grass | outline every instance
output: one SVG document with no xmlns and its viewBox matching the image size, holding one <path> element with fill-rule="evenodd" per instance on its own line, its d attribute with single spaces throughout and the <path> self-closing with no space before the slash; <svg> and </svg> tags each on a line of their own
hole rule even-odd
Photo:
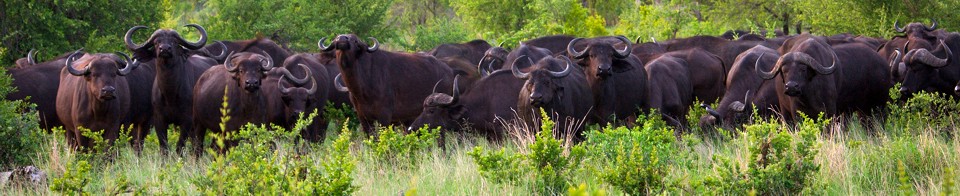
<svg viewBox="0 0 960 196">
<path fill-rule="evenodd" d="M 847 195 L 890 195 L 913 194 L 926 195 L 957 194 L 960 189 L 954 182 L 960 179 L 955 171 L 960 170 L 960 142 L 955 134 L 957 130 L 955 125 L 960 119 L 945 115 L 947 124 L 914 125 L 908 130 L 888 130 L 881 128 L 866 128 L 854 119 L 844 126 L 833 123 L 826 130 L 844 130 L 830 134 L 821 134 L 815 138 L 820 147 L 813 161 L 821 167 L 814 175 L 808 189 L 803 190 L 808 194 Z M 495 150 L 503 148 L 514 152 L 523 151 L 531 141 L 513 138 L 500 145 L 487 143 L 482 137 L 466 134 L 447 134 L 446 147 L 432 147 L 422 151 L 415 151 L 416 164 L 383 159 L 372 153 L 362 137 L 353 137 L 349 152 L 356 160 L 356 167 L 352 175 L 357 195 L 394 195 L 401 194 L 424 195 L 529 195 L 535 188 L 527 184 L 495 183 L 481 176 L 478 166 L 468 153 L 478 146 Z M 209 153 L 199 158 L 160 155 L 155 136 L 149 135 L 142 155 L 138 155 L 127 145 L 120 145 L 118 149 L 105 156 L 92 156 L 80 154 L 68 148 L 61 134 L 49 134 L 44 139 L 41 152 L 33 156 L 36 166 L 48 173 L 48 179 L 60 178 L 70 166 L 81 160 L 89 161 L 92 168 L 86 176 L 88 181 L 83 190 L 94 194 L 123 193 L 145 193 L 151 195 L 198 195 L 203 193 L 193 181 L 206 176 L 208 167 L 215 159 Z M 746 168 L 754 158 L 750 151 L 750 143 L 741 137 L 723 139 L 699 134 L 688 134 L 673 145 L 674 150 L 663 178 L 669 184 L 675 185 L 675 189 L 666 190 L 667 194 L 707 194 L 712 189 L 703 183 L 718 175 L 718 157 L 728 158 L 738 168 Z M 587 191 L 618 195 L 624 193 L 599 180 L 602 159 L 589 157 L 572 172 L 571 187 L 579 187 Z M 330 155 L 328 149 L 336 138 L 338 127 L 330 123 L 327 141 L 307 148 L 305 155 L 321 160 Z M 55 194 L 47 187 L 17 186 L 0 188 L 0 195 L 20 195 Z M 277 153 L 294 155 L 303 150 L 296 147 L 277 149 Z M 790 138 L 800 138 L 799 133 L 788 132 Z M 315 161 L 313 165 L 322 165 L 321 161 Z"/>
</svg>

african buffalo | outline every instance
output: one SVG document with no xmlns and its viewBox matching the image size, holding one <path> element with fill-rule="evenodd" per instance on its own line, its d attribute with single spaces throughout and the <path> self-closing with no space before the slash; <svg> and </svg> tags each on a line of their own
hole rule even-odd
<svg viewBox="0 0 960 196">
<path fill-rule="evenodd" d="M 732 128 L 740 124 L 746 123 L 753 114 L 754 106 L 760 117 L 772 116 L 779 106 L 777 93 L 773 81 L 764 80 L 757 75 L 755 69 L 769 70 L 773 67 L 780 55 L 776 50 L 762 46 L 757 46 L 739 55 L 727 77 L 725 94 L 720 100 L 716 109 L 707 108 L 708 114 L 703 116 L 700 121 L 701 126 L 705 126 L 720 125 L 728 128 Z"/>
<path fill-rule="evenodd" d="M 828 45 L 824 38 L 804 34 L 787 41 L 785 45 L 779 49 L 782 54 L 770 72 L 760 68 L 756 68 L 758 75 L 767 81 L 779 75 L 780 79 L 775 80 L 781 112 L 787 122 L 793 122 L 798 111 L 810 115 L 816 115 L 822 112 L 829 117 L 857 112 L 869 115 L 875 109 L 880 109 L 889 98 L 888 90 L 892 85 L 888 70 L 882 58 L 868 46 L 857 43 L 832 46 Z"/>
<path fill-rule="evenodd" d="M 486 136 L 491 141 L 500 141 L 506 134 L 502 123 L 512 122 L 516 119 L 517 97 L 525 81 L 515 78 L 510 70 L 498 70 L 477 81 L 471 91 L 461 95 L 456 88 L 453 94 L 435 93 L 425 99 L 423 103 L 424 110 L 417 119 L 412 123 L 411 128 L 420 127 L 427 125 L 434 127 L 440 127 L 447 131 L 461 131 L 463 127 Z"/>
<path fill-rule="evenodd" d="M 81 53 L 78 51 L 68 57 L 60 74 L 60 83 L 58 88 L 56 101 L 57 107 L 57 115 L 64 124 L 67 141 L 75 148 L 79 147 L 90 148 L 94 147 L 92 139 L 81 134 L 80 127 L 92 131 L 103 131 L 101 137 L 111 145 L 118 138 L 122 119 L 130 112 L 131 104 L 130 90 L 125 76 L 133 71 L 138 65 L 137 60 L 131 61 L 127 55 L 122 53 L 112 54 L 88 54 L 80 57 Z"/>
<path fill-rule="evenodd" d="M 540 117 L 539 113 L 541 109 L 556 122 L 555 130 L 565 130 L 576 139 L 582 139 L 582 132 L 586 123 L 595 121 L 591 115 L 594 100 L 584 72 L 567 57 L 560 54 L 560 57 L 546 57 L 533 64 L 536 68 L 529 72 L 522 72 L 516 64 L 511 65 L 513 75 L 525 82 L 519 94 L 517 107 L 518 117 L 532 127 L 533 122 Z M 562 131 L 555 131 L 555 133 L 565 133 Z M 561 71 L 553 71 L 561 68 Z M 530 59 L 521 57 L 521 59 Z"/>
<path fill-rule="evenodd" d="M 503 66 L 510 51 L 509 51 L 502 47 L 502 43 L 501 46 L 492 47 L 485 51 L 483 57 L 477 66 L 481 76 L 485 76 L 489 74 L 494 71 L 503 69 Z"/>
<path fill-rule="evenodd" d="M 639 58 L 631 54 L 630 40 L 621 36 L 617 36 L 624 48 L 622 49 L 615 48 L 615 45 L 604 40 L 587 39 L 582 41 L 585 46 L 580 52 L 574 46 L 583 39 L 578 38 L 571 41 L 566 50 L 568 55 L 577 61 L 577 65 L 583 67 L 587 81 L 591 89 L 594 102 L 594 109 L 593 113 L 597 115 L 598 123 L 604 124 L 617 121 L 621 123 L 626 119 L 628 123 L 635 119 L 639 109 L 646 98 L 647 75 Z"/>
<path fill-rule="evenodd" d="M 675 128 L 675 136 L 678 137 L 682 134 L 682 130 L 686 127 L 687 121 L 685 117 L 690 107 L 693 103 L 693 85 L 690 80 L 692 70 L 688 70 L 686 60 L 668 55 L 663 55 L 647 63 L 644 67 L 648 76 L 647 81 L 648 87 L 646 93 L 647 98 L 644 109 L 655 109 L 660 113 L 663 120 Z"/>
<path fill-rule="evenodd" d="M 328 121 L 323 116 L 324 108 L 331 88 L 328 84 L 332 79 L 328 74 L 326 69 L 310 54 L 297 54 L 287 58 L 283 63 L 283 68 L 270 72 L 264 82 L 263 91 L 268 97 L 270 122 L 291 130 L 301 114 L 305 117 L 316 109 L 318 113 L 312 124 L 300 131 L 303 139 L 315 142 L 323 141 Z"/>
<path fill-rule="evenodd" d="M 374 136 L 374 124 L 378 123 L 382 125 L 395 124 L 406 125 L 416 118 L 422 110 L 421 102 L 431 94 L 431 86 L 436 86 L 441 89 L 451 89 L 452 81 L 454 74 L 450 67 L 432 56 L 400 53 L 378 50 L 379 43 L 373 38 L 374 44 L 370 46 L 352 34 L 338 35 L 330 46 L 324 46 L 322 38 L 319 45 L 322 51 L 336 51 L 336 64 L 340 67 L 342 79 L 350 93 L 350 97 L 364 132 Z"/>
<path fill-rule="evenodd" d="M 490 44 L 484 40 L 477 39 L 468 42 L 457 44 L 442 44 L 434 48 L 427 53 L 439 59 L 442 59 L 448 57 L 455 57 L 464 59 L 472 65 L 479 63 L 484 56 L 484 54 L 487 50 L 491 48 Z"/>
<path fill-rule="evenodd" d="M 662 54 L 667 52 L 659 43 L 655 42 L 645 42 L 641 43 L 638 36 L 636 43 L 632 45 L 631 53 L 636 56 L 644 63 L 649 62 L 658 57 Z"/>
<path fill-rule="evenodd" d="M 909 98 L 912 94 L 923 90 L 931 92 L 935 92 L 947 94 L 953 94 L 952 90 L 953 85 L 960 80 L 960 61 L 952 60 L 958 57 L 952 51 L 956 49 L 960 49 L 960 34 L 954 33 L 948 33 L 941 30 L 936 30 L 937 24 L 934 20 L 932 25 L 928 27 L 918 23 L 914 23 L 908 24 L 905 28 L 901 28 L 895 22 L 895 27 L 898 32 L 903 32 L 906 40 L 901 61 L 902 65 L 893 66 L 893 72 L 902 76 L 902 85 L 900 91 L 904 98 Z M 905 68 L 905 70 L 898 70 L 901 68 Z"/>
<path fill-rule="evenodd" d="M 139 45 L 133 42 L 132 37 L 137 30 L 147 28 L 143 26 L 136 26 L 129 29 L 124 37 L 126 48 L 134 53 L 134 59 L 146 62 L 152 61 L 156 69 L 151 96 L 158 138 L 161 148 L 165 153 L 167 148 L 167 130 L 171 124 L 180 127 L 181 134 L 177 144 L 177 151 L 181 152 L 187 138 L 193 135 L 193 101 L 194 85 L 203 72 L 217 63 L 214 59 L 191 54 L 203 49 L 207 39 L 207 33 L 201 26 L 194 24 L 186 25 L 195 28 L 200 32 L 199 42 L 188 42 L 175 31 L 167 29 L 157 29 L 145 43 Z M 193 144 L 198 147 L 202 144 Z"/>
<path fill-rule="evenodd" d="M 228 56 L 223 66 L 216 66 L 206 70 L 198 80 L 193 90 L 193 110 L 195 134 L 189 135 L 194 143 L 194 153 L 201 153 L 203 141 L 207 131 L 224 134 L 238 129 L 246 123 L 260 124 L 269 123 L 268 95 L 261 90 L 261 86 L 274 84 L 262 84 L 268 72 L 274 68 L 271 56 L 245 52 L 237 53 Z M 226 98 L 228 111 L 227 115 L 231 119 L 225 123 L 225 130 L 221 130 L 220 125 L 222 115 L 220 111 L 224 98 Z"/>
<path fill-rule="evenodd" d="M 556 54 L 565 52 L 566 47 L 571 40 L 575 39 L 575 37 L 566 35 L 553 35 L 551 36 L 546 36 L 524 41 L 520 43 L 523 45 L 535 46 L 537 47 L 546 49 L 552 52 L 550 54 Z M 506 65 L 511 65 L 509 64 L 503 64 Z"/>
<path fill-rule="evenodd" d="M 39 114 L 40 127 L 47 130 L 63 125 L 56 113 L 56 97 L 58 88 L 60 81 L 60 73 L 65 64 L 67 57 L 74 52 L 70 52 L 49 61 L 40 63 L 33 63 L 23 66 L 8 67 L 7 72 L 13 80 L 11 85 L 17 89 L 6 95 L 5 99 L 10 100 L 23 100 L 29 98 L 29 102 L 36 104 L 36 108 Z M 27 58 L 33 59 L 31 56 Z"/>
</svg>

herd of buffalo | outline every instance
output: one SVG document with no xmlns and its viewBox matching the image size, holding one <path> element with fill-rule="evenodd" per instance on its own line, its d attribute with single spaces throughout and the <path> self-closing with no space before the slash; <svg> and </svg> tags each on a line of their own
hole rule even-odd
<svg viewBox="0 0 960 196">
<path fill-rule="evenodd" d="M 523 41 L 513 49 L 492 45 L 482 39 L 458 44 L 443 44 L 428 52 L 408 53 L 381 50 L 375 38 L 362 39 L 352 34 L 338 35 L 330 42 L 319 38 L 319 53 L 294 53 L 267 38 L 207 43 L 207 32 L 197 24 L 186 25 L 199 31 L 199 41 L 190 42 L 171 29 L 158 29 L 140 45 L 133 39 L 135 32 L 148 27 L 134 26 L 125 33 L 125 45 L 131 54 L 72 51 L 45 62 L 35 61 L 33 51 L 8 69 L 18 90 L 5 98 L 12 100 L 29 98 L 37 107 L 42 128 L 65 127 L 67 139 L 72 146 L 91 147 L 91 139 L 80 134 L 78 127 L 103 131 L 102 137 L 112 142 L 118 137 L 121 126 L 131 125 L 134 149 L 139 149 L 152 126 L 162 149 L 167 150 L 167 129 L 180 131 L 176 150 L 180 153 L 188 140 L 198 153 L 207 132 L 225 133 L 247 124 L 276 124 L 290 129 L 302 113 L 320 110 L 328 103 L 352 105 L 364 132 L 374 134 L 376 125 L 398 125 L 413 129 L 424 126 L 441 127 L 447 132 L 470 131 L 498 141 L 506 135 L 505 122 L 532 123 L 542 109 L 559 122 L 557 126 L 580 132 L 586 123 L 630 125 L 640 114 L 654 110 L 679 133 L 687 129 L 686 114 L 698 99 L 709 113 L 701 118 L 699 126 L 734 127 L 746 122 L 750 116 L 780 117 L 791 123 L 799 112 L 810 114 L 824 113 L 828 117 L 855 114 L 870 116 L 881 114 L 890 97 L 888 90 L 899 82 L 905 98 L 918 91 L 946 93 L 957 97 L 960 92 L 960 57 L 951 50 L 960 49 L 960 33 L 938 30 L 936 20 L 929 26 L 919 23 L 893 26 L 900 35 L 887 39 L 843 34 L 823 37 L 806 34 L 778 36 L 774 39 L 741 31 L 739 36 L 703 36 L 643 43 L 620 36 L 586 38 L 558 35 Z M 301 134 L 306 141 L 322 141 L 328 121 L 320 115 Z M 229 111 L 225 130 L 221 130 L 221 109 L 226 98 Z M 718 108 L 707 107 L 715 102 Z"/>
</svg>

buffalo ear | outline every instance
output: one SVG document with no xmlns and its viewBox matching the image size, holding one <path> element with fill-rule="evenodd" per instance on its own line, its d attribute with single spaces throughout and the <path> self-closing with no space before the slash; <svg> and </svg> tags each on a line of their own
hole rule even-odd
<svg viewBox="0 0 960 196">
<path fill-rule="evenodd" d="M 462 105 L 458 104 L 450 108 L 450 114 L 453 118 L 454 119 L 460 119 L 467 111 L 467 109 Z"/>
</svg>

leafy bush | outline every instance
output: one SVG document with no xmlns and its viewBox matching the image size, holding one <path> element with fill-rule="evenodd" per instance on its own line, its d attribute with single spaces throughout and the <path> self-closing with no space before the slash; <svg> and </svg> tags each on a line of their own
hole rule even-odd
<svg viewBox="0 0 960 196">
<path fill-rule="evenodd" d="M 815 174 L 819 172 L 820 166 L 814 159 L 818 152 L 819 145 L 817 137 L 830 121 L 824 120 L 822 114 L 816 121 L 801 113 L 802 122 L 798 126 L 796 134 L 790 133 L 785 126 L 775 121 L 746 126 L 746 131 L 738 141 L 748 146 L 749 150 L 747 168 L 741 168 L 740 164 L 727 157 L 717 156 L 713 158 L 719 164 L 715 165 L 716 175 L 707 179 L 707 185 L 720 194 L 746 195 L 751 194 L 768 195 L 772 194 L 781 195 L 790 195 L 799 194 L 811 185 Z"/>
<path fill-rule="evenodd" d="M 91 166 L 87 161 L 81 160 L 73 163 L 68 163 L 67 168 L 62 177 L 54 178 L 51 183 L 50 190 L 63 195 L 91 195 L 87 191 L 87 186 L 91 180 L 90 172 Z"/>
<path fill-rule="evenodd" d="M 946 95 L 937 93 L 920 92 L 914 94 L 904 102 L 892 101 L 886 105 L 890 111 L 885 128 L 889 131 L 900 131 L 893 134 L 905 134 L 916 135 L 920 131 L 931 129 L 936 130 L 948 138 L 955 134 L 957 120 L 960 116 L 960 101 L 953 99 L 950 95 Z M 900 100 L 899 86 L 896 86 L 890 90 L 892 100 Z M 905 133 L 901 131 L 909 131 Z"/>
<path fill-rule="evenodd" d="M 665 178 L 670 169 L 668 166 L 675 155 L 677 146 L 675 146 L 676 140 L 670 127 L 658 117 L 649 118 L 644 114 L 637 119 L 638 124 L 632 128 L 622 127 L 607 127 L 602 130 L 591 131 L 587 133 L 586 148 L 597 165 L 601 166 L 600 179 L 625 193 L 632 195 L 648 195 L 660 193 L 666 190 L 669 186 Z"/>
<path fill-rule="evenodd" d="M 313 195 L 348 195 L 356 190 L 351 177 L 355 167 L 355 161 L 350 154 L 349 149 L 350 143 L 350 132 L 345 128 L 334 143 L 328 159 L 318 159 L 309 155 L 301 155 L 290 151 L 299 132 L 286 130 L 279 127 L 268 128 L 264 126 L 257 126 L 248 124 L 230 139 L 240 139 L 246 141 L 232 149 L 224 155 L 216 155 L 203 176 L 199 176 L 192 181 L 199 189 L 207 194 L 225 195 L 234 195 L 254 192 L 273 195 L 280 194 Z M 321 169 L 316 164 L 322 160 L 323 164 Z"/>
<path fill-rule="evenodd" d="M 462 21 L 452 19 L 438 18 L 431 21 L 428 25 L 418 26 L 413 34 L 413 38 L 412 43 L 404 45 L 403 47 L 412 51 L 428 51 L 442 44 L 449 43 L 458 43 L 468 41 L 469 33 L 462 24 Z"/>
<path fill-rule="evenodd" d="M 369 154 L 379 161 L 389 161 L 393 163 L 397 163 L 401 166 L 413 166 L 417 165 L 427 150 L 433 149 L 437 146 L 440 139 L 440 133 L 439 128 L 431 129 L 425 126 L 405 134 L 391 125 L 387 127 L 379 129 L 378 136 L 372 136 L 362 142 L 369 148 Z"/>
<path fill-rule="evenodd" d="M 39 127 L 38 114 L 33 105 L 21 100 L 6 100 L 4 99 L 0 101 L 0 138 L 5 138 L 0 140 L 0 153 L 0 169 L 21 165 L 31 164 L 31 159 L 39 150 L 42 145 L 42 132 Z M 6 74 L 6 69 L 0 69 L 0 97 L 4 97 L 15 89 L 11 85 L 12 79 Z"/>
<path fill-rule="evenodd" d="M 359 127 L 359 123 L 357 120 L 358 118 L 356 113 L 350 105 L 344 104 L 338 106 L 328 101 L 324 108 L 324 112 L 323 114 L 324 118 L 329 120 L 335 124 L 346 124 L 351 131 Z"/>
<path fill-rule="evenodd" d="M 546 112 L 541 111 L 542 125 L 542 131 L 537 133 L 536 140 L 528 146 L 530 152 L 526 154 L 508 154 L 502 149 L 497 152 L 484 152 L 483 148 L 478 146 L 468 153 L 474 160 L 481 175 L 490 180 L 499 183 L 509 183 L 517 185 L 529 185 L 539 194 L 545 195 L 550 194 L 560 194 L 572 184 L 574 172 L 578 169 L 586 154 L 585 148 L 581 145 L 572 147 L 565 153 L 561 140 L 556 139 L 552 131 L 555 123 L 546 115 Z M 529 178 L 533 181 L 524 181 Z"/>
</svg>

